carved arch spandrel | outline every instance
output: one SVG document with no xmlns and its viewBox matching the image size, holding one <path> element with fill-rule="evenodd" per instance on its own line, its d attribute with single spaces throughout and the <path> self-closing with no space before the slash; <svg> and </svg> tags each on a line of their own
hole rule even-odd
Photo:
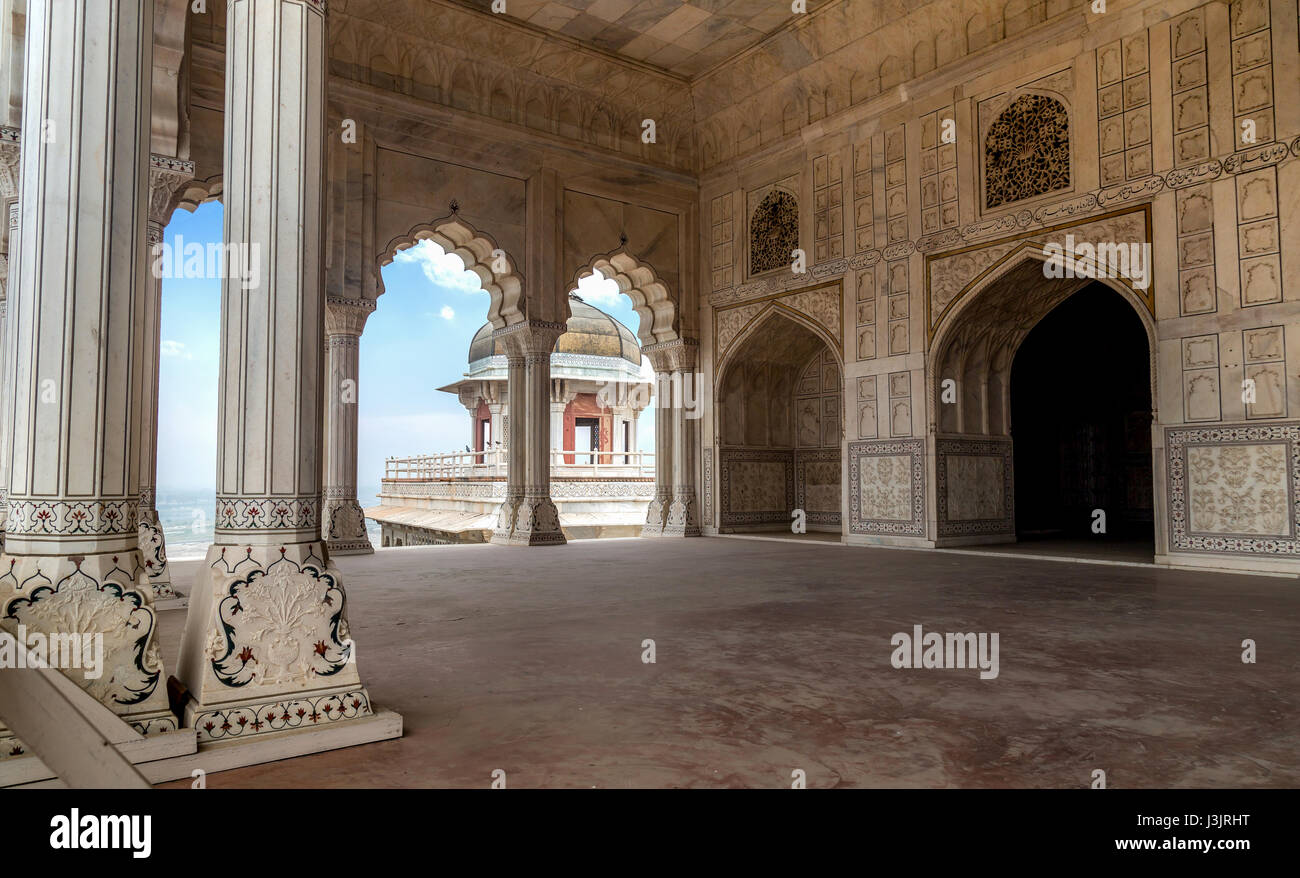
<svg viewBox="0 0 1300 878">
<path fill-rule="evenodd" d="M 524 281 L 513 256 L 498 246 L 494 239 L 458 216 L 452 215 L 429 223 L 416 226 L 407 233 L 391 240 L 379 258 L 379 269 L 393 263 L 398 252 L 425 240 L 432 240 L 449 253 L 453 253 L 461 259 L 467 270 L 477 275 L 489 296 L 488 322 L 497 329 L 523 322 L 527 315 Z M 380 270 L 378 279 L 376 296 L 383 294 L 385 290 Z"/>
<path fill-rule="evenodd" d="M 1049 243 L 1061 245 L 1067 233 L 1080 242 L 1152 243 L 1151 204 L 1137 206 L 990 241 L 955 250 L 925 255 L 925 302 L 928 339 L 933 343 L 945 322 L 950 322 L 963 302 L 998 279 L 1005 272 L 1028 256 L 1043 261 L 1048 258 L 1042 249 Z M 1148 254 L 1146 267 L 1148 275 L 1146 289 L 1138 289 L 1125 278 L 1113 278 L 1141 302 L 1146 311 L 1145 318 L 1155 318 L 1154 293 L 1156 286 L 1154 257 Z"/>
<path fill-rule="evenodd" d="M 579 281 L 597 271 L 617 284 L 621 292 L 631 299 L 639 319 L 638 337 L 642 346 L 672 341 L 679 339 L 678 304 L 667 284 L 660 279 L 653 266 L 640 260 L 624 248 L 608 254 L 598 256 L 578 270 L 570 285 L 574 288 Z"/>
</svg>

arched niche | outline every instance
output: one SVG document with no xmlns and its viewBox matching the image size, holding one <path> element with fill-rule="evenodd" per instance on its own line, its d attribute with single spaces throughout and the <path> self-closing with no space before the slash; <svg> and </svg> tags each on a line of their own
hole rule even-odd
<svg viewBox="0 0 1300 878">
<path fill-rule="evenodd" d="M 818 324 L 799 313 L 773 302 L 741 331 L 719 364 L 714 381 L 714 412 L 718 451 L 718 526 L 725 531 L 775 530 L 790 534 L 793 511 L 802 508 L 808 531 L 842 532 L 843 363 L 837 345 Z"/>
</svg>

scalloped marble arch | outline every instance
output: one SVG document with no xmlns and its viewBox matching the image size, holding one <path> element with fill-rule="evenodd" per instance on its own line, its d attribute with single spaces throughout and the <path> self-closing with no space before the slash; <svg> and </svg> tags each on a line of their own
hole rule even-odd
<svg viewBox="0 0 1300 878">
<path fill-rule="evenodd" d="M 1155 321 L 1146 293 L 1133 287 L 1126 278 L 1116 277 L 1043 279 L 1042 289 L 1051 291 L 1036 302 L 1027 301 L 1024 288 L 1013 275 L 1029 264 L 1046 262 L 1048 255 L 1043 252 L 1041 242 L 1025 241 L 991 267 L 950 304 L 933 330 L 926 356 L 927 389 L 926 402 L 929 422 L 937 427 L 940 423 L 937 398 L 943 378 L 952 376 L 941 373 L 941 368 L 947 360 L 950 346 L 971 330 L 960 318 L 991 304 L 991 300 L 1015 298 L 1017 310 L 1024 311 L 1033 308 L 1032 322 L 1021 333 L 1005 332 L 997 349 L 986 351 L 988 365 L 1004 373 L 1003 378 L 1008 380 L 1016 351 L 1032 329 L 1048 314 L 1072 295 L 1092 283 L 1101 283 L 1119 294 L 1133 309 L 1143 326 L 1148 342 L 1148 368 L 1153 418 L 1157 413 L 1157 361 L 1158 339 Z M 1001 327 L 991 326 L 989 330 L 995 332 Z"/>
<path fill-rule="evenodd" d="M 676 304 L 670 290 L 650 265 L 639 260 L 624 248 L 610 253 L 597 256 L 577 271 L 570 285 L 571 290 L 581 280 L 597 271 L 603 276 L 614 281 L 622 293 L 629 297 L 639 318 L 638 336 L 642 346 L 678 340 Z"/>
<path fill-rule="evenodd" d="M 491 236 L 479 230 L 458 215 L 451 215 L 431 222 L 420 224 L 389 242 L 379 258 L 376 298 L 385 292 L 381 269 L 393 262 L 398 252 L 413 246 L 423 240 L 432 240 L 449 253 L 453 253 L 461 259 L 466 269 L 477 275 L 490 298 L 487 319 L 496 330 L 522 322 L 526 319 L 526 303 L 524 293 L 524 280 L 513 257 L 498 246 Z M 494 272 L 494 254 L 497 250 L 504 255 L 506 270 L 500 273 Z"/>
<path fill-rule="evenodd" d="M 739 332 L 721 355 L 713 374 L 714 398 L 718 398 L 719 390 L 728 371 L 737 359 L 737 355 L 742 349 L 747 339 L 770 319 L 784 318 L 810 331 L 822 341 L 831 352 L 843 376 L 844 360 L 839 344 L 820 323 L 798 311 L 783 305 L 778 301 L 771 302 L 754 316 Z"/>
</svg>

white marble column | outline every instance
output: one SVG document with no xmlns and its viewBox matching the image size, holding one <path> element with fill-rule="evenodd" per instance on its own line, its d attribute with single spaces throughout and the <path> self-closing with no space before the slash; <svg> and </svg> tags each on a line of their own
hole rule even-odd
<svg viewBox="0 0 1300 878">
<path fill-rule="evenodd" d="M 3 260 L 3 273 L 0 277 L 0 364 L 7 364 L 8 352 L 12 350 L 12 342 L 7 338 L 8 325 L 7 315 L 10 291 L 16 290 L 19 240 L 18 234 L 21 206 L 18 200 L 21 175 L 20 129 L 0 128 L 0 194 L 7 208 L 7 222 Z M 10 396 L 12 389 L 12 372 L 0 366 L 0 461 L 7 461 L 8 445 L 8 415 Z M 3 533 L 8 507 L 8 467 L 0 465 L 0 549 L 3 549 Z"/>
<path fill-rule="evenodd" d="M 327 345 L 325 443 L 322 531 L 331 554 L 368 554 L 374 551 L 367 535 L 364 514 L 357 498 L 359 379 L 359 339 L 365 323 L 376 304 L 368 300 L 329 297 L 326 309 L 326 341 Z"/>
<path fill-rule="evenodd" d="M 490 429 L 489 427 L 490 439 L 493 449 L 500 451 L 506 448 L 508 441 L 506 434 L 505 421 L 508 406 L 506 402 L 488 402 Z M 500 461 L 494 459 L 494 463 Z M 490 386 L 485 383 L 485 387 Z M 509 391 L 507 386 L 507 396 Z"/>
<path fill-rule="evenodd" d="M 519 331 L 525 354 L 526 388 L 525 425 L 526 479 L 523 498 L 516 513 L 515 524 L 510 540 L 511 545 L 543 546 L 564 544 L 566 540 L 562 531 L 557 510 L 550 496 L 550 466 L 551 432 L 549 405 L 551 391 L 550 360 L 556 341 L 566 330 L 565 324 L 529 320 Z M 512 403 L 512 419 L 519 416 Z M 512 461 L 518 452 L 516 448 L 512 448 Z"/>
<path fill-rule="evenodd" d="M 189 692 L 183 722 L 197 730 L 200 744 L 252 739 L 275 732 L 329 727 L 375 714 L 368 693 L 361 682 L 347 619 L 344 574 L 330 562 L 321 535 L 324 310 L 322 249 L 327 27 L 321 0 L 230 0 L 227 21 L 224 187 L 224 239 L 253 270 L 223 281 L 219 396 L 215 541 L 191 596 L 178 676 Z"/>
<path fill-rule="evenodd" d="M 549 405 L 550 417 L 550 448 L 554 451 L 564 451 L 564 425 L 567 402 L 557 402 L 553 399 Z"/>
<path fill-rule="evenodd" d="M 498 521 L 491 540 L 493 544 L 508 545 L 511 541 L 519 508 L 523 501 L 527 474 L 526 444 L 527 371 L 520 329 L 498 330 L 507 356 L 508 433 L 504 440 L 507 458 L 507 493 L 498 513 Z M 494 436 L 499 415 L 493 413 Z"/>
<path fill-rule="evenodd" d="M 673 443 L 672 420 L 671 365 L 668 355 L 660 349 L 663 345 L 656 345 L 654 349 L 643 348 L 643 353 L 650 361 L 655 373 L 654 401 L 656 406 L 655 419 L 655 493 L 647 509 L 647 519 L 641 535 L 645 537 L 659 537 L 663 534 L 673 495 Z"/>
<path fill-rule="evenodd" d="M 193 162 L 152 155 L 150 163 L 150 189 L 147 231 L 151 270 L 144 288 L 145 297 L 143 302 L 144 336 L 141 352 L 143 367 L 142 403 L 140 413 L 140 506 L 137 527 L 139 543 L 151 585 L 161 606 L 180 604 L 180 599 L 173 587 L 167 560 L 164 531 L 156 509 L 156 484 L 161 315 L 163 272 L 158 270 L 165 227 L 171 216 L 175 192 L 193 177 Z"/>
<path fill-rule="evenodd" d="M 85 670 L 69 670 L 67 675 L 144 734 L 176 728 L 166 694 L 166 675 L 157 644 L 154 598 L 139 549 L 136 526 L 140 492 L 139 415 L 142 404 L 144 307 L 149 266 L 146 247 L 153 0 L 32 0 L 27 4 L 23 133 L 20 268 L 11 301 L 5 372 L 12 376 L 8 450 L 2 465 L 8 470 L 9 510 L 0 592 L 7 623 L 35 632 L 102 637 L 103 664 L 93 679 Z"/>
<path fill-rule="evenodd" d="M 672 469 L 673 488 L 671 502 L 663 533 L 665 537 L 692 537 L 701 535 L 699 523 L 695 465 L 698 455 L 699 418 L 703 412 L 700 394 L 700 378 L 696 372 L 698 345 L 684 341 L 672 342 L 669 354 L 672 368 L 671 383 L 673 398 L 671 407 Z"/>
</svg>

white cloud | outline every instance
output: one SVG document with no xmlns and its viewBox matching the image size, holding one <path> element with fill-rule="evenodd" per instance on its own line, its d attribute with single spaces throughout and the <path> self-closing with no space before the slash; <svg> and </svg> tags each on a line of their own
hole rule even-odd
<svg viewBox="0 0 1300 878">
<path fill-rule="evenodd" d="M 605 277 L 597 270 L 591 275 L 583 278 L 578 282 L 577 289 L 578 295 L 585 301 L 594 305 L 614 306 L 618 304 L 622 295 L 617 283 L 611 279 Z"/>
<path fill-rule="evenodd" d="M 472 272 L 466 270 L 463 262 L 457 255 L 447 253 L 441 246 L 431 240 L 425 239 L 410 247 L 397 253 L 394 260 L 399 263 L 418 265 L 430 283 L 439 288 L 468 293 L 484 292 L 480 279 Z"/>
<path fill-rule="evenodd" d="M 450 306 L 444 305 L 440 311 L 440 316 L 445 320 L 451 321 L 455 315 L 454 311 Z"/>
<path fill-rule="evenodd" d="M 160 354 L 164 357 L 176 357 L 188 360 L 193 360 L 193 355 L 186 348 L 185 344 L 181 342 L 172 340 L 164 340 L 160 342 Z"/>
</svg>

